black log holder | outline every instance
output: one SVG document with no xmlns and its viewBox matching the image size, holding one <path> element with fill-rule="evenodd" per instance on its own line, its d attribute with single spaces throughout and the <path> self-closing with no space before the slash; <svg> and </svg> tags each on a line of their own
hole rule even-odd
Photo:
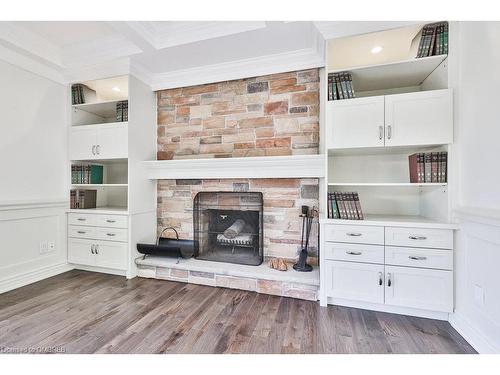
<svg viewBox="0 0 500 375">
<path fill-rule="evenodd" d="M 308 206 L 302 206 L 302 212 L 300 216 L 302 219 L 301 252 L 300 250 L 299 258 L 297 263 L 293 265 L 293 269 L 299 272 L 310 272 L 314 269 L 311 265 L 307 264 L 308 250 L 310 234 L 314 217 L 317 210 L 314 208 L 310 210 Z"/>
<path fill-rule="evenodd" d="M 137 244 L 137 248 L 138 252 L 144 255 L 143 259 L 145 259 L 147 255 L 154 255 L 171 257 L 175 257 L 179 260 L 181 258 L 187 259 L 192 257 L 194 253 L 194 240 L 187 240 L 179 239 L 179 235 L 175 228 L 172 227 L 168 227 L 163 229 L 157 239 L 156 244 Z M 163 233 L 168 230 L 175 231 L 176 239 L 164 238 L 162 237 Z"/>
</svg>

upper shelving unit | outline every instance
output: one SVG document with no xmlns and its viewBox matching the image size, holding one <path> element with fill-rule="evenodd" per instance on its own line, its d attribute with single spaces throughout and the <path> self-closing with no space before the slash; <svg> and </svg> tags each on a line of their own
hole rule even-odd
<svg viewBox="0 0 500 375">
<path fill-rule="evenodd" d="M 84 111 L 91 114 L 104 118 L 111 118 L 115 119 L 116 111 L 116 104 L 121 100 L 110 100 L 112 101 L 107 101 L 91 103 L 76 104 L 72 105 L 72 108 Z"/>
</svg>

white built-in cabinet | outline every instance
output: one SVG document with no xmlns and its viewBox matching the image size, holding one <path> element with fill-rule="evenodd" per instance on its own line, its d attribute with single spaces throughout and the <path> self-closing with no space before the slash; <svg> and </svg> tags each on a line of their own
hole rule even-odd
<svg viewBox="0 0 500 375">
<path fill-rule="evenodd" d="M 408 146 L 436 144 L 447 144 L 453 142 L 453 120 L 452 89 L 444 89 L 443 90 L 421 91 L 399 94 L 358 98 L 346 100 L 331 101 L 327 103 L 327 145 L 329 149 L 360 148 L 392 146 Z"/>
<path fill-rule="evenodd" d="M 87 160 L 127 158 L 128 154 L 128 123 L 123 123 L 104 124 L 96 125 L 74 126 L 70 128 L 69 136 L 69 151 L 71 160 Z"/>
</svg>

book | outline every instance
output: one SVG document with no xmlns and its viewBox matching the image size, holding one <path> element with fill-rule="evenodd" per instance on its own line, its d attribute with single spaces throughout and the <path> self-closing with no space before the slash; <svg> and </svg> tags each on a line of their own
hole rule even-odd
<svg viewBox="0 0 500 375">
<path fill-rule="evenodd" d="M 446 183 L 447 181 L 447 152 L 441 152 L 440 155 L 441 172 L 440 177 L 440 182 Z"/>
<path fill-rule="evenodd" d="M 418 183 L 424 183 L 425 181 L 425 154 L 423 153 L 419 153 L 418 156 L 418 162 L 417 166 L 418 172 Z"/>
<path fill-rule="evenodd" d="M 438 182 L 438 171 L 439 157 L 439 153 L 435 152 L 432 152 L 431 155 L 431 166 L 432 174 L 430 183 L 431 182 Z"/>
<path fill-rule="evenodd" d="M 334 100 L 333 93 L 333 78 L 330 74 L 328 77 L 328 99 L 329 101 Z"/>
<path fill-rule="evenodd" d="M 420 153 L 416 153 L 408 156 L 409 162 L 409 169 L 410 183 L 417 183 L 421 182 L 420 180 L 419 167 Z"/>
<path fill-rule="evenodd" d="M 120 101 L 116 103 L 116 120 L 117 122 L 121 122 L 123 117 L 123 110 L 122 101 Z"/>
<path fill-rule="evenodd" d="M 362 211 L 358 193 L 356 192 L 353 193 L 353 198 L 355 205 L 358 218 L 358 220 L 363 220 L 364 218 L 363 212 Z"/>
<path fill-rule="evenodd" d="M 339 100 L 353 98 L 356 96 L 354 91 L 352 77 L 351 73 L 347 72 L 340 72 L 338 73 L 330 73 L 328 76 L 328 100 Z M 124 118 L 128 118 L 128 102 L 125 102 Z"/>
<path fill-rule="evenodd" d="M 424 182 L 431 182 L 432 180 L 432 156 L 430 153 L 426 153 L 424 156 L 424 160 L 425 160 L 424 164 L 425 178 Z"/>
<path fill-rule="evenodd" d="M 438 23 L 427 24 L 422 28 L 420 40 L 417 52 L 417 58 L 439 55 L 448 53 L 448 22 L 436 22 Z"/>
<path fill-rule="evenodd" d="M 447 151 L 440 151 L 442 152 L 420 153 L 416 153 L 408 156 L 409 170 L 410 183 L 428 183 L 432 182 L 437 183 L 443 183 L 447 182 Z"/>
</svg>

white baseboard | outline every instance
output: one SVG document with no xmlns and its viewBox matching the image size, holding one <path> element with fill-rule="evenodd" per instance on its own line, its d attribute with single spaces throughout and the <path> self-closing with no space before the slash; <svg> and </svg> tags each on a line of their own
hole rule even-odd
<svg viewBox="0 0 500 375">
<path fill-rule="evenodd" d="M 75 267 L 66 263 L 63 263 L 43 268 L 35 271 L 29 272 L 9 278 L 0 281 L 0 293 L 2 293 L 25 286 L 32 283 L 69 271 Z"/>
<path fill-rule="evenodd" d="M 474 327 L 472 323 L 466 318 L 462 316 L 458 313 L 453 313 L 455 314 L 450 314 L 449 321 L 452 326 L 478 353 L 483 354 L 500 354 L 500 343 L 489 340 L 484 334 Z"/>
<path fill-rule="evenodd" d="M 91 266 L 87 266 L 83 265 L 74 264 L 71 266 L 75 269 L 87 271 L 92 272 L 104 273 L 114 275 L 122 276 L 126 276 L 127 272 L 124 270 L 119 270 L 108 268 Z"/>
</svg>

